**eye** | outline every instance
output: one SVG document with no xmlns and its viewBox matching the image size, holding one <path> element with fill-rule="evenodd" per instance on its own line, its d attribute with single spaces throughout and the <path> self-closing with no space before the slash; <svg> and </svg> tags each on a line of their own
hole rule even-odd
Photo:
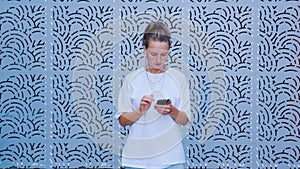
<svg viewBox="0 0 300 169">
<path fill-rule="evenodd" d="M 154 52 L 150 52 L 150 55 L 153 56 L 157 56 L 158 54 Z"/>
<path fill-rule="evenodd" d="M 165 56 L 164 57 L 168 55 L 167 51 L 166 53 L 162 53 L 161 56 Z"/>
</svg>

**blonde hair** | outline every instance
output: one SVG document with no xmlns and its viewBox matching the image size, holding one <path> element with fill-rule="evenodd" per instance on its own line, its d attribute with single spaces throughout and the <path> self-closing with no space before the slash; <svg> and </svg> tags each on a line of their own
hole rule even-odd
<svg viewBox="0 0 300 169">
<path fill-rule="evenodd" d="M 143 46 L 144 44 L 145 48 L 148 48 L 149 44 L 149 43 L 152 39 L 152 41 L 167 42 L 169 44 L 169 48 L 171 44 L 170 37 L 170 32 L 169 30 L 163 23 L 159 22 L 154 22 L 149 24 L 148 25 L 144 31 L 143 42 Z"/>
</svg>

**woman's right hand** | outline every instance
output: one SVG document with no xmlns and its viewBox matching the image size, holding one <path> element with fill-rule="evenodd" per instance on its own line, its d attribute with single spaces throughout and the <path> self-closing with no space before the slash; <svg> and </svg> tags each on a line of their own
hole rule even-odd
<svg viewBox="0 0 300 169">
<path fill-rule="evenodd" d="M 119 118 L 119 123 L 123 126 L 130 125 L 136 122 L 143 114 L 144 113 L 150 108 L 152 102 L 154 101 L 152 93 L 151 95 L 147 95 L 143 96 L 143 97 L 140 102 L 140 106 L 139 110 L 135 110 L 135 111 L 129 113 L 127 112 L 122 113 L 122 114 Z"/>
<path fill-rule="evenodd" d="M 152 103 L 154 99 L 153 98 L 153 94 L 149 95 L 147 95 L 143 96 L 140 102 L 140 107 L 139 111 L 143 112 L 143 113 L 147 111 L 148 111 L 149 107 L 150 109 L 151 103 Z"/>
</svg>

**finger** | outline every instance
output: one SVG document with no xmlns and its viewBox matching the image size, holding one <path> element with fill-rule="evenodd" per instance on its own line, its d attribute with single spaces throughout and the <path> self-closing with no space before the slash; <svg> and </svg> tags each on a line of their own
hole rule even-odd
<svg viewBox="0 0 300 169">
<path fill-rule="evenodd" d="M 147 100 L 141 100 L 140 104 L 142 105 L 146 105 L 151 104 L 151 102 Z"/>
<path fill-rule="evenodd" d="M 153 98 L 151 96 L 147 95 L 143 97 L 142 100 L 150 102 L 152 102 Z"/>
</svg>

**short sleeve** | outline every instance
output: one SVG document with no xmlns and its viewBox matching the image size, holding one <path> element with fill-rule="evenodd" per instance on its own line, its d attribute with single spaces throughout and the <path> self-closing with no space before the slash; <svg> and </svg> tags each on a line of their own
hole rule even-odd
<svg viewBox="0 0 300 169">
<path fill-rule="evenodd" d="M 130 100 L 130 78 L 127 76 L 124 81 L 122 86 L 119 92 L 118 101 L 118 113 L 116 114 L 116 118 L 120 118 L 118 117 L 124 112 L 128 112 L 132 111 L 132 106 Z"/>
<path fill-rule="evenodd" d="M 190 94 L 188 82 L 184 74 L 181 72 L 175 69 L 171 68 L 170 71 L 171 76 L 176 79 L 177 82 L 180 87 L 181 91 L 181 111 L 185 112 L 189 119 L 191 119 L 190 102 Z"/>
</svg>

